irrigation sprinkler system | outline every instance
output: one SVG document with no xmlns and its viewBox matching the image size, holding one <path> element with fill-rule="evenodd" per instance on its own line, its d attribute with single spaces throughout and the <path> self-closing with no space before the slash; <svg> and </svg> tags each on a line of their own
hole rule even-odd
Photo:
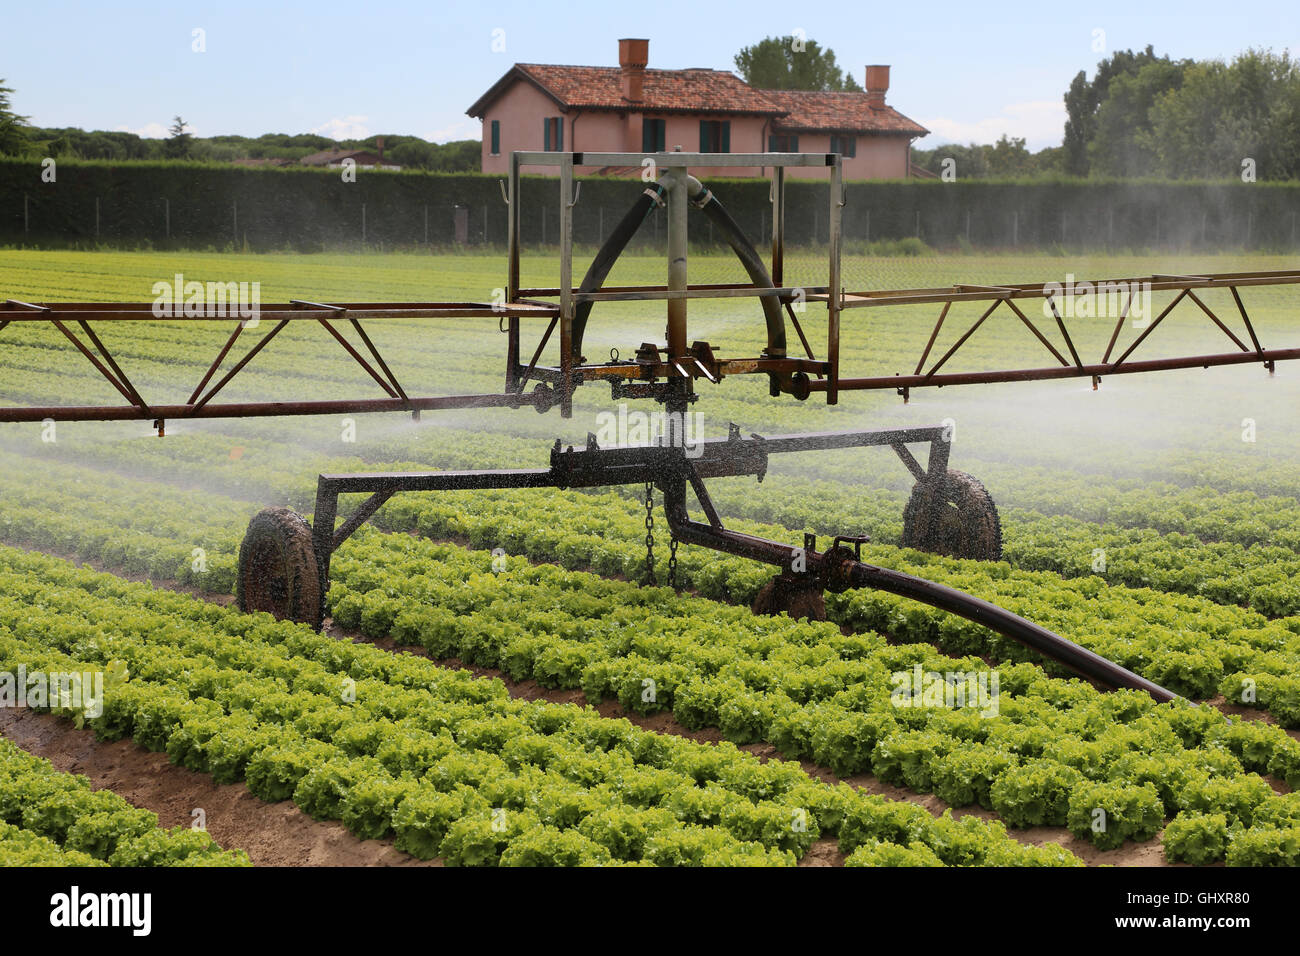
<svg viewBox="0 0 1300 956">
<path fill-rule="evenodd" d="M 328 303 L 300 300 L 260 307 L 258 319 L 269 327 L 225 372 L 221 370 L 250 324 L 241 318 L 185 401 L 148 402 L 95 332 L 92 323 L 159 321 L 152 303 L 36 303 L 8 299 L 0 309 L 0 331 L 13 322 L 52 324 L 121 395 L 127 404 L 0 408 L 0 421 L 146 420 L 163 434 L 168 420 L 378 412 L 529 406 L 571 417 L 573 394 L 583 384 L 608 383 L 612 399 L 649 398 L 663 404 L 670 429 L 657 446 L 600 448 L 591 433 L 582 449 L 555 443 L 548 468 L 320 475 L 313 525 L 288 509 L 266 508 L 252 519 L 241 548 L 237 588 L 239 607 L 321 626 L 333 552 L 395 493 L 457 490 L 592 487 L 631 484 L 646 489 L 648 573 L 654 582 L 652 508 L 659 491 L 671 536 L 668 583 L 675 587 L 675 551 L 682 542 L 774 565 L 780 571 L 755 599 L 754 612 L 825 618 L 823 592 L 873 587 L 956 613 L 1019 642 L 1105 688 L 1140 688 L 1162 702 L 1177 695 L 1005 609 L 945 586 L 861 561 L 862 536 L 838 536 L 821 552 L 812 534 L 795 546 L 726 529 L 704 483 L 723 476 L 765 476 L 771 454 L 871 447 L 890 447 L 917 480 L 904 513 L 903 545 L 962 558 L 998 560 L 1003 540 L 996 506 L 976 478 L 949 468 L 950 439 L 942 426 L 760 436 L 731 425 L 728 436 L 688 444 L 680 427 L 702 381 L 714 386 L 735 375 L 766 375 L 771 396 L 806 400 L 819 392 L 833 405 L 843 391 L 893 389 L 904 397 L 923 387 L 1081 377 L 1096 385 L 1108 375 L 1257 362 L 1271 372 L 1278 361 L 1300 359 L 1300 348 L 1265 348 L 1246 309 L 1241 289 L 1300 283 L 1300 271 L 1142 277 L 1091 284 L 1129 293 L 1101 360 L 1084 361 L 1060 306 L 1061 287 L 1040 283 L 847 293 L 841 281 L 841 215 L 845 197 L 838 154 L 571 153 L 515 152 L 505 193 L 509 222 L 506 296 L 503 302 Z M 362 323 L 386 319 L 494 318 L 508 338 L 504 387 L 500 393 L 418 396 L 400 383 Z M 220 402 L 218 396 L 291 321 L 320 324 L 383 391 L 384 397 L 319 400 Z M 840 323 L 847 310 L 900 305 L 937 305 L 941 310 L 912 373 L 846 378 L 840 368 Z M 788 286 L 784 280 L 786 169 L 818 167 L 829 173 L 829 243 L 824 286 Z M 648 162 L 657 174 L 611 231 L 579 284 L 573 277 L 573 209 L 579 197 L 575 167 L 645 168 Z M 548 288 L 521 287 L 520 171 L 535 166 L 555 167 L 559 186 L 559 285 Z M 772 170 L 771 269 L 716 196 L 688 172 L 692 168 L 761 167 Z M 590 363 L 582 354 L 592 310 L 601 302 L 664 302 L 667 320 L 664 343 L 642 342 L 625 358 Z M 950 362 L 996 309 L 1006 306 L 1053 359 L 1048 366 L 962 372 L 948 370 Z M 756 297 L 765 323 L 765 345 L 757 355 L 724 359 L 717 348 L 688 334 L 688 305 L 693 299 Z M 606 286 L 606 280 L 620 255 L 655 207 L 667 208 L 668 282 L 661 286 Z M 1177 306 L 1186 302 L 1198 307 L 1232 344 L 1234 350 L 1172 358 L 1142 358 L 1138 351 Z M 750 282 L 691 285 L 687 277 L 689 207 L 700 209 L 733 249 Z M 1118 344 L 1137 288 L 1178 292 L 1126 347 Z M 931 356 L 954 305 L 982 303 L 982 314 L 943 355 Z M 818 359 L 794 303 L 822 303 L 826 311 L 825 357 Z M 1230 289 L 1246 338 L 1235 333 L 1195 292 L 1220 288 Z M 1034 323 L 1018 303 L 1041 298 L 1053 316 L 1058 343 Z M 339 497 L 347 493 L 369 496 L 339 525 Z M 558 362 L 542 362 L 558 330 Z M 924 466 L 907 446 L 929 445 Z M 693 496 L 705 520 L 693 519 L 687 500 Z M 794 330 L 800 350 L 792 354 L 786 328 Z M 525 336 L 525 320 L 544 328 Z M 219 321 L 206 313 L 192 321 Z"/>
</svg>

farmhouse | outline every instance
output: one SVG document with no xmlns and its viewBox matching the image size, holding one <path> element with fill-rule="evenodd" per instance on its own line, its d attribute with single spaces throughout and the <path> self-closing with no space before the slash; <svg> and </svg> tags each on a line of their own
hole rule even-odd
<svg viewBox="0 0 1300 956">
<path fill-rule="evenodd" d="M 316 167 L 341 168 L 345 160 L 351 160 L 357 167 L 376 168 L 392 170 L 400 170 L 400 166 L 384 162 L 383 152 L 383 136 L 377 139 L 377 152 L 363 149 L 334 149 L 321 151 L 304 157 L 298 162 L 302 165 Z"/>
<path fill-rule="evenodd" d="M 483 122 L 482 172 L 505 173 L 513 150 L 654 152 L 677 147 L 704 152 L 840 152 L 846 179 L 903 178 L 909 174 L 911 142 L 929 131 L 886 104 L 890 67 L 867 66 L 865 92 L 822 93 L 754 89 L 731 72 L 704 68 L 676 70 L 648 70 L 648 39 L 620 39 L 618 67 L 516 64 L 466 111 Z M 790 169 L 788 175 L 821 176 L 817 170 Z M 755 175 L 762 171 L 731 169 L 727 175 Z M 716 174 L 720 169 L 699 168 L 700 175 Z"/>
</svg>

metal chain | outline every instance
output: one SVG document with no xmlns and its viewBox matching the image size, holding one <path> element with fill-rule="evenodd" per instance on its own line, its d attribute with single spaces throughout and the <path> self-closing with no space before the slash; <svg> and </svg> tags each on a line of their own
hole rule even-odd
<svg viewBox="0 0 1300 956">
<path fill-rule="evenodd" d="M 670 556 L 668 564 L 669 572 L 669 585 L 674 591 L 678 590 L 677 575 L 677 555 L 678 541 L 673 533 L 670 537 Z"/>
<path fill-rule="evenodd" d="M 646 535 L 645 539 L 647 560 L 648 584 L 653 587 L 657 586 L 653 550 L 654 544 L 653 529 L 654 525 L 653 510 L 653 496 L 654 486 L 652 482 L 647 482 L 645 488 L 645 502 L 646 514 L 645 521 Z"/>
</svg>

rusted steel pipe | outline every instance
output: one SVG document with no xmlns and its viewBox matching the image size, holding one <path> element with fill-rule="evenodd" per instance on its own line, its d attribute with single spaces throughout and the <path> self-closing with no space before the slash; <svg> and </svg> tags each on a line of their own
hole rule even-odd
<svg viewBox="0 0 1300 956">
<path fill-rule="evenodd" d="M 1128 374 L 1134 373 L 1293 360 L 1300 359 L 1300 349 L 1276 349 L 1270 350 L 1215 354 L 1092 365 L 924 375 L 900 375 L 839 379 L 840 390 L 863 390 L 953 385 L 984 384 Z M 816 392 L 825 390 L 826 383 L 813 381 L 809 390 Z"/>
</svg>

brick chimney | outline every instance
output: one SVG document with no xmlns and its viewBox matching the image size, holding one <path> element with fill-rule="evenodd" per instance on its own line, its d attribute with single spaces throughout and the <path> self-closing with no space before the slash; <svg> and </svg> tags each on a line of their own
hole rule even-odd
<svg viewBox="0 0 1300 956">
<path fill-rule="evenodd" d="M 889 88 L 890 72 L 890 65 L 868 65 L 866 69 L 864 87 L 868 97 L 868 103 L 873 108 L 883 108 L 885 104 L 885 95 Z"/>
<path fill-rule="evenodd" d="M 640 103 L 644 100 L 643 88 L 644 74 L 648 61 L 648 39 L 619 39 L 619 63 L 621 71 L 621 82 L 623 97 L 631 103 Z"/>
<path fill-rule="evenodd" d="M 376 138 L 376 143 L 378 159 L 382 162 L 385 139 L 382 135 Z"/>
</svg>

